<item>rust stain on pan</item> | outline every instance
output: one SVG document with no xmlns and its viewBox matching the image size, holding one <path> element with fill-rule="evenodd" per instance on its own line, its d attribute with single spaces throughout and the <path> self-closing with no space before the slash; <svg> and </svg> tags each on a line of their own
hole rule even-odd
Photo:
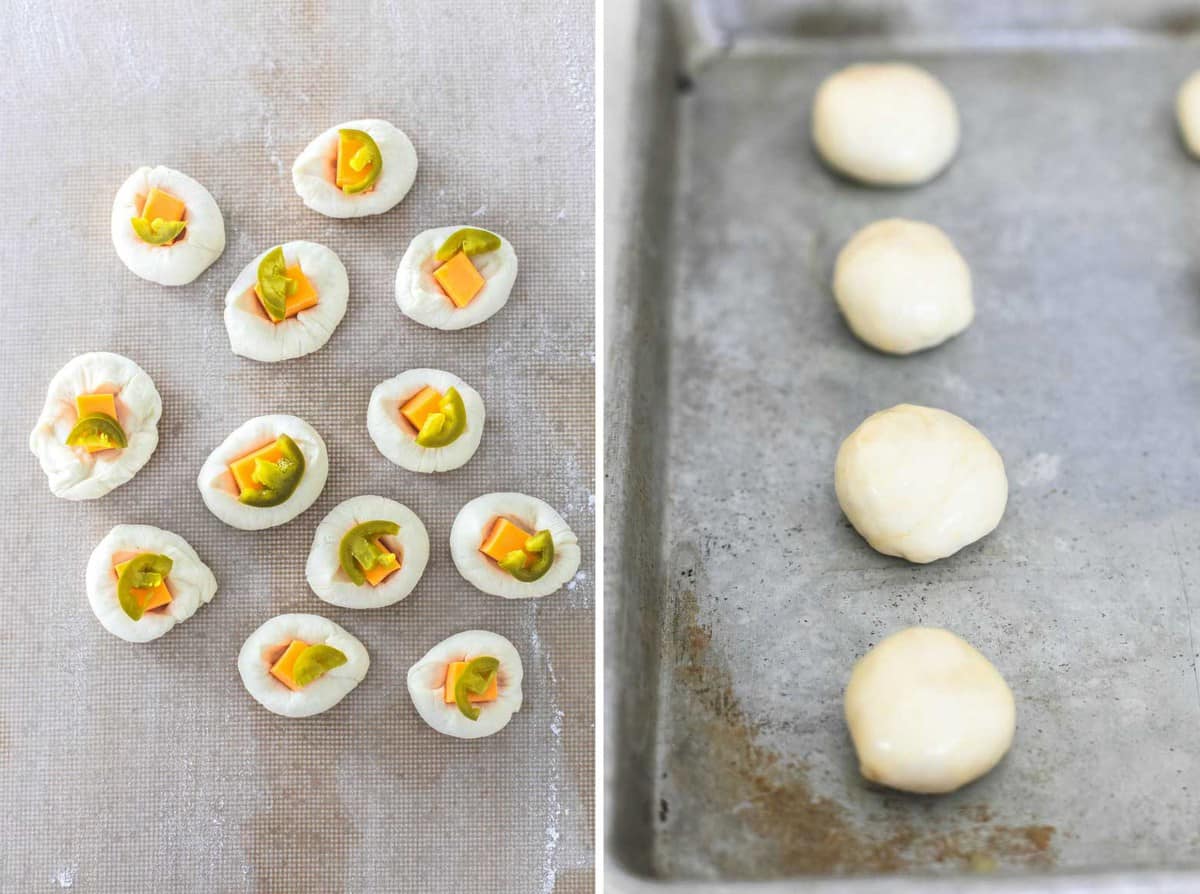
<svg viewBox="0 0 1200 894">
<path fill-rule="evenodd" d="M 812 791 L 804 763 L 783 756 L 758 742 L 758 734 L 734 694 L 729 673 L 709 652 L 713 631 L 699 621 L 696 596 L 693 590 L 678 591 L 672 640 L 679 645 L 674 664 L 675 684 L 688 701 L 692 736 L 669 768 L 675 783 L 703 792 L 713 811 L 724 811 L 741 817 L 753 835 L 709 854 L 723 873 L 760 878 L 765 872 L 779 875 L 915 871 L 942 868 L 985 872 L 997 867 L 1049 867 L 1055 862 L 1054 827 L 1046 825 L 1013 826 L 995 823 L 989 808 L 984 804 L 965 805 L 956 814 L 953 827 L 917 825 L 903 819 L 889 821 L 887 837 L 880 838 L 853 824 L 842 804 Z"/>
</svg>

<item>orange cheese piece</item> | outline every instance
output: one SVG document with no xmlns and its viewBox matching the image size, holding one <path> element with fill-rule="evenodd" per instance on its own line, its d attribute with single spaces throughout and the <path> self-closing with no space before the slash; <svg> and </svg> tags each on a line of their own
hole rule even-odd
<svg viewBox="0 0 1200 894">
<path fill-rule="evenodd" d="M 261 489 L 261 485 L 252 478 L 255 467 L 255 460 L 260 458 L 269 462 L 276 462 L 284 456 L 276 441 L 272 441 L 271 443 L 250 453 L 232 462 L 229 468 L 241 492 L 247 489 L 256 490 Z"/>
<path fill-rule="evenodd" d="M 448 664 L 444 690 L 444 703 L 449 704 L 455 703 L 454 691 L 456 683 L 468 663 L 464 661 L 455 661 Z M 478 703 L 495 701 L 498 697 L 498 673 L 492 677 L 490 684 L 484 692 L 477 695 L 472 693 L 468 694 L 470 703 Z"/>
<path fill-rule="evenodd" d="M 490 532 L 480 547 L 481 552 L 498 562 L 502 560 L 512 551 L 524 549 L 525 541 L 533 535 L 504 518 L 497 518 L 492 527 Z M 531 562 L 534 557 L 530 556 Z"/>
<path fill-rule="evenodd" d="M 377 586 L 393 573 L 399 570 L 401 565 L 399 556 L 397 556 L 397 563 L 389 567 L 377 564 L 371 568 L 363 571 L 364 577 L 371 586 Z M 374 540 L 375 545 L 386 552 L 390 552 L 387 546 L 385 546 L 381 539 Z"/>
<path fill-rule="evenodd" d="M 152 610 L 168 604 L 173 599 L 165 580 L 153 589 L 134 588 L 131 592 L 139 601 L 144 612 Z M 118 578 L 133 559 L 114 565 L 114 572 Z"/>
<path fill-rule="evenodd" d="M 439 406 L 443 395 L 432 387 L 427 386 L 401 406 L 400 412 L 419 432 L 430 413 L 440 412 Z"/>
<path fill-rule="evenodd" d="M 103 413 L 115 419 L 118 418 L 113 394 L 86 394 L 76 396 L 77 415 L 81 418 L 86 415 L 94 413 Z M 93 453 L 114 448 L 94 447 L 87 447 L 88 452 Z"/>
<path fill-rule="evenodd" d="M 369 163 L 360 171 L 355 171 L 350 165 L 350 161 L 364 144 L 359 140 L 339 134 L 338 138 L 335 183 L 339 187 L 356 186 L 367 180 L 373 170 L 373 164 Z"/>
<path fill-rule="evenodd" d="M 186 209 L 185 204 L 173 195 L 153 187 L 147 196 L 142 212 L 142 217 L 149 221 L 160 218 L 165 221 L 171 222 L 183 220 Z"/>
<path fill-rule="evenodd" d="M 450 259 L 433 271 L 433 276 L 447 295 L 459 309 L 469 304 L 484 286 L 485 280 L 465 252 L 459 251 Z"/>
<path fill-rule="evenodd" d="M 294 293 L 288 296 L 285 301 L 285 319 L 292 317 L 304 310 L 314 307 L 318 302 L 318 295 L 311 282 L 303 272 L 299 264 L 289 265 L 285 270 L 285 276 L 297 283 L 297 288 Z M 262 299 L 256 283 L 253 289 L 261 304 Z"/>
<path fill-rule="evenodd" d="M 299 656 L 309 645 L 301 640 L 293 640 L 269 670 L 270 674 L 292 690 L 298 690 L 302 688 L 294 681 L 293 674 L 294 664 Z"/>
</svg>

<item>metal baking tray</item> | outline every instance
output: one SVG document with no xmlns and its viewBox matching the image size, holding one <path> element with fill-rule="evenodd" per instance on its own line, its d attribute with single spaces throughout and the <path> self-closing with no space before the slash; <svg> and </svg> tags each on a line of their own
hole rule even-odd
<svg viewBox="0 0 1200 894">
<path fill-rule="evenodd" d="M 1200 683 L 1191 595 L 1200 589 L 1200 311 L 1197 304 L 1199 164 L 1185 154 L 1172 116 L 1175 89 L 1200 60 L 1194 3 L 746 3 L 631 4 L 608 27 L 606 207 L 606 674 L 608 890 L 617 891 L 1200 891 Z M 859 776 L 840 701 L 852 662 L 887 633 L 914 624 L 947 626 L 978 646 L 1004 672 L 1018 699 L 1018 736 L 1010 755 L 986 778 L 949 797 L 921 798 L 869 787 Z M 1005 457 L 1011 487 L 1007 514 L 994 534 L 947 560 L 921 567 L 874 553 L 842 518 L 832 487 L 838 443 L 871 412 L 906 400 L 946 408 L 979 425 Z M 830 174 L 809 146 L 810 97 L 828 72 L 860 59 L 908 59 L 936 73 L 956 96 L 965 132 L 957 161 L 932 184 L 902 191 L 862 188 Z M 969 331 L 938 349 L 905 358 L 886 357 L 857 342 L 838 316 L 829 288 L 836 251 L 857 228 L 883 216 L 909 216 L 943 226 L 972 265 L 978 316 Z"/>
<path fill-rule="evenodd" d="M 8 585 L 0 602 L 0 891 L 165 892 L 592 891 L 593 882 L 594 101 L 592 3 L 584 0 L 547 5 L 505 0 L 450 16 L 440 3 L 152 4 L 106 2 L 10 8 L 0 20 L 0 43 L 6 50 L 0 157 L 9 187 L 0 225 L 0 353 L 10 382 L 0 467 L 1 547 Z M 26 443 L 51 377 L 73 354 L 108 349 L 136 359 L 156 381 L 164 406 L 157 452 L 133 480 L 101 500 L 79 504 L 54 499 Z M 262 365 L 232 354 L 220 314 L 227 287 L 258 251 L 287 239 L 311 239 L 336 250 L 350 272 L 347 315 L 324 349 L 298 360 Z M 291 412 L 311 422 L 329 444 L 331 476 L 317 505 L 284 527 L 251 534 L 226 527 L 204 508 L 194 480 L 206 455 L 242 420 L 267 412 Z M 86 605 L 83 574 L 90 551 L 114 523 L 156 524 L 185 536 L 215 572 L 221 588 L 213 602 L 159 641 L 134 646 L 105 633 Z M 580 537 L 585 557 L 576 582 L 544 600 L 511 602 L 482 594 L 458 577 L 447 546 L 451 521 L 466 500 L 497 489 L 528 492 L 556 506 Z M 377 611 L 346 611 L 319 601 L 305 583 L 304 565 L 315 527 L 332 505 L 361 493 L 379 493 L 412 507 L 429 529 L 432 558 L 422 582 L 404 602 Z M 185 171 L 210 189 L 225 214 L 228 245 L 219 261 L 190 286 L 167 289 L 137 279 L 118 262 L 108 234 L 112 196 L 135 166 L 160 163 Z M 522 266 L 510 303 L 486 324 L 458 333 L 429 330 L 402 316 L 393 300 L 395 269 L 410 238 L 426 228 L 460 222 L 494 228 L 513 242 Z M 334 710 L 301 722 L 270 715 L 243 690 L 235 665 L 240 644 L 267 617 L 291 610 L 323 614 L 355 633 L 371 652 L 365 681 Z M 501 734 L 473 743 L 440 736 L 420 720 L 405 689 L 406 670 L 444 636 L 479 626 L 511 638 L 525 661 L 525 705 Z M 489 417 L 480 450 L 465 467 L 443 475 L 417 475 L 386 462 L 367 436 L 367 402 L 373 386 L 405 368 L 448 368 L 482 392 Z M 305 208 L 291 186 L 290 164 L 311 138 L 333 124 L 367 115 L 387 118 L 411 135 L 421 166 L 409 197 L 384 216 L 349 221 L 328 220 Z"/>
</svg>

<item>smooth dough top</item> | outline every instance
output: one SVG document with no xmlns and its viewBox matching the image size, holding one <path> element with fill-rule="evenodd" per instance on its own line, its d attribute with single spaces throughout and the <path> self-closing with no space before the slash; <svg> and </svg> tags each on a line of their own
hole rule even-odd
<svg viewBox="0 0 1200 894">
<path fill-rule="evenodd" d="M 164 286 L 177 286 L 192 282 L 222 254 L 226 241 L 223 217 L 215 200 L 205 187 L 187 175 L 163 166 L 151 167 L 144 166 L 137 169 L 118 190 L 112 207 L 111 224 L 112 241 L 120 259 L 137 276 Z M 184 202 L 186 227 L 181 237 L 169 245 L 150 245 L 142 241 L 132 229 L 131 219 L 140 216 L 139 200 L 143 201 L 153 187 L 167 192 Z"/>
<path fill-rule="evenodd" d="M 1008 489 L 1003 460 L 984 434 L 956 415 L 939 409 L 903 404 L 873 414 L 848 436 L 838 451 L 835 468 L 835 488 L 840 505 L 854 528 L 879 552 L 924 564 L 947 557 L 995 529 L 1006 508 Z"/>
<path fill-rule="evenodd" d="M 247 265 L 235 280 L 225 299 L 224 318 L 233 353 L 258 361 L 273 362 L 296 358 L 316 351 L 326 343 L 344 316 L 348 302 L 349 284 L 346 269 L 336 254 L 324 245 L 305 241 L 294 241 L 281 244 L 287 265 L 298 264 L 317 294 L 317 305 L 277 323 L 267 316 L 252 290 L 257 281 L 259 263 L 274 246 L 264 251 Z"/>
<path fill-rule="evenodd" d="M 509 298 L 518 270 L 517 257 L 511 243 L 498 234 L 501 244 L 497 250 L 472 256 L 471 261 L 485 280 L 483 287 L 465 307 L 458 308 L 443 291 L 433 276 L 436 265 L 436 252 L 449 237 L 467 225 L 429 229 L 415 236 L 401 259 L 396 276 L 396 300 L 403 313 L 422 325 L 443 330 L 457 330 L 482 323 L 503 308 Z"/>
<path fill-rule="evenodd" d="M 408 690 L 418 713 L 436 731 L 456 738 L 471 739 L 492 735 L 507 725 L 513 715 L 522 705 L 523 666 L 517 650 L 507 638 L 489 631 L 471 630 L 453 635 L 429 650 L 423 658 L 409 670 L 407 677 Z M 484 656 L 498 658 L 497 684 L 498 696 L 495 701 L 479 703 L 480 715 L 475 721 L 464 716 L 453 702 L 447 704 L 444 697 L 447 668 L 453 661 L 467 661 Z"/>
<path fill-rule="evenodd" d="M 461 575 L 482 592 L 511 599 L 542 597 L 555 592 L 575 576 L 581 560 L 581 553 L 576 536 L 559 513 L 542 500 L 521 493 L 500 493 L 485 494 L 468 502 L 459 512 L 452 526 L 450 540 L 452 558 Z M 478 549 L 491 526 L 498 517 L 506 517 L 531 533 L 549 530 L 554 546 L 554 556 L 551 566 L 540 579 L 530 582 L 523 582 L 516 579 Z"/>
<path fill-rule="evenodd" d="M 333 126 L 314 139 L 298 156 L 292 168 L 293 185 L 307 207 L 329 217 L 346 219 L 385 213 L 401 201 L 413 185 L 418 165 L 416 152 L 408 136 L 389 122 L 379 119 L 360 119 Z M 361 130 L 369 135 L 379 148 L 383 163 L 382 171 L 370 190 L 359 194 L 346 195 L 334 180 L 338 135 L 340 129 Z"/>
<path fill-rule="evenodd" d="M 74 357 L 51 379 L 43 409 L 29 439 L 30 449 L 37 457 L 54 495 L 71 500 L 86 500 L 100 497 L 129 480 L 148 461 L 158 442 L 157 424 L 162 412 L 161 398 L 150 376 L 136 363 L 121 355 L 105 352 L 93 352 Z M 66 444 L 66 439 L 77 420 L 75 398 L 81 394 L 113 393 L 119 422 L 127 437 L 127 447 L 93 453 Z"/>
<path fill-rule="evenodd" d="M 913 627 L 888 636 L 856 663 L 845 693 L 845 715 L 865 779 L 910 793 L 939 794 L 956 790 L 989 772 L 1009 750 L 1015 733 L 1015 705 L 1012 692 L 1000 673 L 981 653 L 959 637 L 943 629 Z"/>
<path fill-rule="evenodd" d="M 1200 158 L 1200 69 L 1189 76 L 1182 84 L 1177 94 L 1176 109 L 1179 126 L 1186 146 L 1193 155 Z"/>
<path fill-rule="evenodd" d="M 107 631 L 128 642 L 146 642 L 162 636 L 175 626 L 191 617 L 201 605 L 210 602 L 217 590 L 216 578 L 191 546 L 180 535 L 148 525 L 117 525 L 100 542 L 91 554 L 86 571 L 87 596 L 94 614 Z M 159 610 L 146 612 L 136 621 L 127 615 L 120 604 L 113 556 L 124 552 L 136 553 L 149 552 L 167 556 L 173 563 L 165 582 L 173 599 Z"/>
<path fill-rule="evenodd" d="M 964 331 L 974 318 L 970 270 L 945 232 L 930 224 L 905 219 L 886 219 L 870 224 L 855 234 L 838 255 L 834 274 L 833 289 L 838 306 L 856 337 L 879 350 L 896 354 L 906 354 L 932 347 Z"/>
<path fill-rule="evenodd" d="M 814 144 L 825 162 L 844 175 L 867 184 L 890 186 L 914 185 L 929 180 L 946 167 L 955 154 L 959 141 L 959 118 L 953 98 L 938 80 L 917 66 L 901 63 L 852 65 L 829 76 L 819 87 L 813 102 L 812 129 Z"/>
</svg>

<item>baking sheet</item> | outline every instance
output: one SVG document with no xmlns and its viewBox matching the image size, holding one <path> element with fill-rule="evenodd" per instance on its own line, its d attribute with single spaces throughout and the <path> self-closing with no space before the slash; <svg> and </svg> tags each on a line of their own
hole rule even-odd
<svg viewBox="0 0 1200 894">
<path fill-rule="evenodd" d="M 6 55 L 0 149 L 8 203 L 0 222 L 0 351 L 7 371 L 10 420 L 0 455 L 0 496 L 9 515 L 0 535 L 10 584 L 0 606 L 0 838 L 0 890 L 150 891 L 591 891 L 593 875 L 593 12 L 586 0 L 551 5 L 511 0 L 448 13 L 440 4 L 56 3 L 11 7 L 0 21 Z M 75 504 L 53 498 L 26 443 L 51 377 L 73 354 L 108 349 L 136 359 L 156 381 L 165 402 L 158 450 L 133 481 L 99 501 Z M 265 247 L 307 238 L 334 248 L 350 271 L 348 314 L 324 350 L 298 360 L 262 365 L 232 355 L 220 315 L 226 289 L 243 266 Z M 204 509 L 194 481 L 203 459 L 238 423 L 274 411 L 297 413 L 325 436 L 332 461 L 329 481 L 317 505 L 285 527 L 256 534 L 228 529 Z M 129 645 L 104 632 L 86 605 L 83 568 L 94 545 L 116 523 L 158 524 L 187 538 L 219 578 L 220 593 L 189 622 L 148 646 Z M 458 576 L 449 558 L 448 529 L 459 507 L 482 492 L 511 489 L 538 495 L 557 507 L 579 535 L 586 556 L 577 581 L 544 601 L 510 602 L 478 593 Z M 302 571 L 316 524 L 333 505 L 360 493 L 379 493 L 414 508 L 430 530 L 431 564 L 412 596 L 391 608 L 358 613 L 323 604 L 308 590 Z M 191 286 L 168 290 L 137 279 L 119 263 L 109 238 L 112 195 L 136 165 L 158 163 L 185 171 L 210 189 L 224 212 L 229 243 L 221 259 Z M 522 267 L 509 306 L 485 325 L 461 332 L 430 331 L 401 316 L 392 293 L 396 266 L 409 240 L 423 228 L 463 222 L 493 228 L 513 241 Z M 373 661 L 367 680 L 336 709 L 305 722 L 267 714 L 242 688 L 235 660 L 244 637 L 270 616 L 291 610 L 324 614 L 363 639 Z M 451 369 L 482 392 L 489 413 L 483 444 L 469 465 L 440 477 L 413 474 L 387 463 L 366 436 L 367 398 L 377 382 L 417 365 Z M 434 642 L 474 626 L 512 638 L 525 663 L 525 705 L 504 733 L 477 743 L 443 738 L 421 723 L 406 692 L 404 673 Z M 306 210 L 291 186 L 290 163 L 311 138 L 333 124 L 365 115 L 386 117 L 410 134 L 421 160 L 415 186 L 402 205 L 382 217 L 338 222 Z"/>
<path fill-rule="evenodd" d="M 852 40 L 788 33 L 746 43 L 716 41 L 706 56 L 659 33 L 669 27 L 651 9 L 632 43 L 648 83 L 633 81 L 630 147 L 673 145 L 668 158 L 630 153 L 625 223 L 606 330 L 607 346 L 607 502 L 610 889 L 641 892 L 667 881 L 712 881 L 711 891 L 741 890 L 740 882 L 806 878 L 803 890 L 1048 890 L 1195 890 L 1200 884 L 1197 633 L 1191 601 L 1198 585 L 1200 390 L 1195 201 L 1200 166 L 1185 156 L 1171 114 L 1175 88 L 1200 59 L 1197 43 L 1160 31 L 939 33 L 937 41 L 876 30 Z M 1018 736 L 1011 754 L 990 776 L 952 796 L 930 800 L 867 788 L 860 779 L 841 713 L 841 694 L 853 661 L 888 632 L 914 624 L 948 626 L 976 645 L 1003 671 L 1018 697 Z M 977 424 L 1004 455 L 1012 489 L 999 530 L 951 559 L 921 568 L 873 553 L 842 518 L 832 487 L 836 446 L 870 412 L 905 401 L 947 408 Z M 862 189 L 827 173 L 809 147 L 809 101 L 823 76 L 861 58 L 902 58 L 930 68 L 957 96 L 964 144 L 952 168 L 917 190 Z M 978 318 L 961 338 L 912 358 L 888 358 L 857 343 L 839 318 L 828 287 L 837 250 L 860 227 L 882 216 L 910 216 L 943 226 L 973 267 Z M 838 876 L 944 876 L 856 882 Z"/>
</svg>

